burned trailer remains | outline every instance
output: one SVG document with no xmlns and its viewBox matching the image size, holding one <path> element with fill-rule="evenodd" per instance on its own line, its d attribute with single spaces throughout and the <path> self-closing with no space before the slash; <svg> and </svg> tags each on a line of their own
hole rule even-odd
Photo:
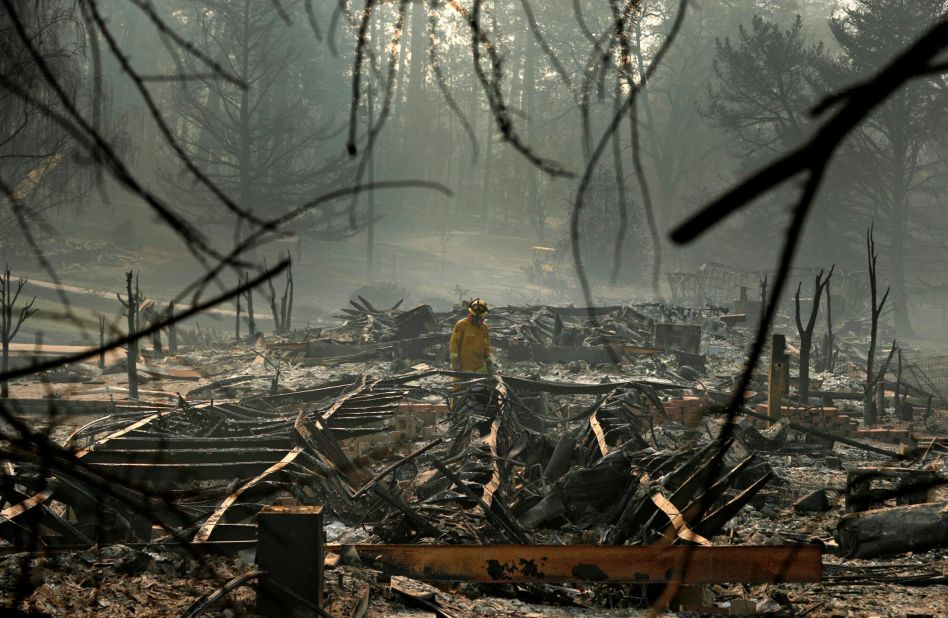
<svg viewBox="0 0 948 618">
<path fill-rule="evenodd" d="M 594 533 L 608 543 L 650 543 L 675 531 L 671 542 L 694 541 L 719 529 L 731 498 L 743 506 L 766 481 L 766 474 L 750 483 L 751 490 L 735 495 L 731 468 L 713 480 L 702 474 L 715 451 L 712 445 L 671 449 L 654 443 L 653 416 L 662 404 L 652 385 L 633 383 L 613 386 L 573 418 L 554 417 L 543 402 L 543 389 L 569 393 L 571 386 L 490 375 L 443 389 L 443 396 L 453 400 L 453 411 L 441 421 L 438 441 L 373 479 L 366 469 L 359 441 L 395 433 L 399 418 L 414 413 L 406 401 L 413 381 L 435 377 L 437 372 L 416 372 L 380 379 L 359 375 L 316 388 L 218 403 L 189 403 L 132 418 L 107 417 L 72 435 L 67 446 L 87 445 L 75 454 L 83 462 L 82 471 L 43 477 L 40 456 L 7 454 L 3 535 L 14 544 L 22 544 L 29 519 L 39 517 L 48 533 L 40 539 L 52 545 L 89 545 L 103 538 L 149 543 L 253 541 L 255 516 L 264 505 L 289 498 L 301 504 L 318 505 L 345 523 L 372 525 L 383 542 L 428 538 L 458 542 L 529 542 L 563 526 Z M 152 494 L 169 492 L 177 497 L 150 520 L 144 513 Z M 125 501 L 121 495 L 95 500 L 96 483 L 111 483 L 135 498 Z M 574 385 L 577 393 L 603 392 L 605 385 Z M 62 516 L 49 509 L 47 503 L 63 504 Z M 104 524 L 96 515 L 104 510 L 112 514 Z M 463 527 L 452 514 L 463 515 Z"/>
</svg>

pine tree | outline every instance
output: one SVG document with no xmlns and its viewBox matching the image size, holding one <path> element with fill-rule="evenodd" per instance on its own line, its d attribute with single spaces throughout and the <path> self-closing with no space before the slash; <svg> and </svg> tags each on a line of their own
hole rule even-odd
<svg viewBox="0 0 948 618">
<path fill-rule="evenodd" d="M 836 185 L 843 183 L 841 204 L 847 211 L 877 221 L 876 229 L 886 246 L 881 255 L 888 257 L 897 335 L 912 336 L 912 328 L 908 314 L 906 277 L 913 269 L 909 264 L 908 248 L 913 244 L 913 229 L 929 229 L 923 218 L 922 207 L 945 171 L 944 159 L 936 149 L 943 144 L 948 122 L 948 98 L 943 77 L 934 73 L 928 77 L 915 79 L 896 92 L 860 126 L 841 152 L 835 165 L 838 172 L 832 175 Z M 946 0 L 856 0 L 831 22 L 831 29 L 842 54 L 821 66 L 825 84 L 834 89 L 850 87 L 868 78 L 937 21 L 943 19 L 948 7 Z"/>
</svg>

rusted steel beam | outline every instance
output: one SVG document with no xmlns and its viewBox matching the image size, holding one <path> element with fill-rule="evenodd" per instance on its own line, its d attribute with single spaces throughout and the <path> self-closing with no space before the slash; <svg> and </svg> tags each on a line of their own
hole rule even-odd
<svg viewBox="0 0 948 618">
<path fill-rule="evenodd" d="M 430 581 L 465 581 L 481 583 L 565 583 L 569 582 L 652 583 L 678 582 L 684 584 L 810 582 L 820 582 L 822 574 L 822 546 L 812 545 L 734 546 L 691 547 L 687 546 L 557 545 L 355 545 L 363 562 L 376 563 L 387 572 Z"/>
</svg>

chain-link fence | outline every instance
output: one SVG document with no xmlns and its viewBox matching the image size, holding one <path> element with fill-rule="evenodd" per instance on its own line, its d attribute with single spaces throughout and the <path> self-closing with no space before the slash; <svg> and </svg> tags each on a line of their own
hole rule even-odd
<svg viewBox="0 0 948 618">
<path fill-rule="evenodd" d="M 920 389 L 934 396 L 933 401 L 940 405 L 948 405 L 948 356 L 934 356 L 930 357 L 906 359 L 903 356 L 902 369 L 902 381 L 907 384 Z"/>
</svg>

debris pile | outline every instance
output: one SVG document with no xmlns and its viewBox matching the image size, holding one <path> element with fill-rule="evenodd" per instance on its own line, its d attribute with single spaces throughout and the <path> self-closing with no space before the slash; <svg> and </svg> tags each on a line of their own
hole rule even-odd
<svg viewBox="0 0 948 618">
<path fill-rule="evenodd" d="M 259 340 L 253 352 L 194 349 L 152 365 L 156 382 L 184 379 L 171 363 L 205 364 L 214 356 L 227 371 L 201 373 L 181 395 L 135 406 L 101 403 L 113 411 L 79 427 L 59 446 L 39 449 L 12 442 L 3 447 L 0 534 L 11 550 L 86 551 L 121 544 L 162 556 L 188 552 L 237 554 L 258 548 L 262 515 L 286 508 L 316 508 L 327 537 L 325 568 L 338 569 L 338 588 L 326 580 L 327 608 L 350 580 L 375 600 L 384 583 L 388 605 L 465 607 L 455 595 L 518 595 L 538 603 L 605 608 L 656 603 L 655 590 L 636 584 L 721 584 L 691 599 L 685 589 L 659 602 L 703 612 L 742 605 L 723 583 L 767 584 L 785 592 L 746 603 L 745 611 L 786 611 L 806 581 L 830 580 L 849 585 L 911 580 L 944 586 L 946 575 L 901 561 L 884 572 L 860 561 L 929 551 L 933 560 L 947 551 L 943 413 L 932 405 L 909 423 L 882 416 L 888 427 L 864 427 L 859 409 L 863 393 L 828 388 L 853 385 L 846 377 L 826 372 L 807 402 L 793 396 L 788 379 L 773 370 L 757 372 L 732 426 L 724 415 L 749 337 L 747 327 L 717 308 L 698 310 L 654 304 L 601 308 L 510 307 L 491 312 L 491 337 L 505 368 L 497 376 L 447 371 L 445 344 L 458 313 L 435 314 L 429 307 L 379 309 L 359 298 L 335 330 L 287 332 Z M 472 582 L 472 588 L 434 594 L 415 579 Z M 895 386 L 915 401 L 922 390 Z M 681 573 L 674 566 L 684 555 L 692 566 Z M 775 378 L 782 389 L 771 415 Z M 723 562 L 708 552 L 736 551 Z M 365 580 L 365 568 L 381 574 Z"/>
</svg>

